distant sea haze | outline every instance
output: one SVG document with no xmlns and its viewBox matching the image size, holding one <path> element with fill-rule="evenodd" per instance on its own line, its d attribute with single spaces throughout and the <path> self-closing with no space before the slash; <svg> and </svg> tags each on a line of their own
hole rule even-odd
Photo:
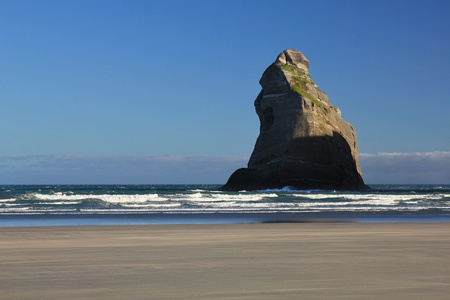
<svg viewBox="0 0 450 300">
<path fill-rule="evenodd" d="M 288 188 L 276 190 L 228 192 L 218 191 L 219 185 L 39 185 L 0 185 L 0 226 L 13 226 L 23 224 L 55 224 L 55 220 L 63 224 L 96 224 L 104 222 L 108 224 L 139 223 L 149 224 L 168 223 L 232 223 L 241 222 L 304 221 L 320 219 L 335 221 L 365 221 L 376 222 L 399 221 L 450 221 L 450 185 L 372 185 L 370 190 L 355 192 L 329 191 L 317 190 L 299 191 Z"/>
</svg>

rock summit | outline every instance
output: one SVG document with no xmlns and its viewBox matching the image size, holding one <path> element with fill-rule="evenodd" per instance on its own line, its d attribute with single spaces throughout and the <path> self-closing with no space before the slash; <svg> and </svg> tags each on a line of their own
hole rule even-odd
<svg viewBox="0 0 450 300">
<path fill-rule="evenodd" d="M 300 189 L 356 190 L 368 188 L 363 181 L 359 164 L 356 132 L 353 126 L 342 119 L 340 110 L 329 103 L 327 95 L 319 89 L 312 79 L 308 71 L 309 61 L 301 52 L 289 49 L 284 51 L 277 57 L 276 61 L 265 70 L 259 82 L 262 88 L 254 103 L 257 114 L 260 120 L 260 133 L 248 163 L 248 167 L 236 170 L 230 177 L 228 181 L 221 189 L 234 191 L 243 190 L 278 189 L 285 187 Z"/>
</svg>

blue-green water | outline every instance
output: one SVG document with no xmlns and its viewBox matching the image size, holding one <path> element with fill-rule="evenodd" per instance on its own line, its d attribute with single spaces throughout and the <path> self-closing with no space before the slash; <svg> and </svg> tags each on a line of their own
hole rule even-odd
<svg viewBox="0 0 450 300">
<path fill-rule="evenodd" d="M 450 222 L 450 185 L 372 185 L 370 190 L 355 192 L 313 190 L 299 191 L 289 189 L 256 191 L 228 192 L 218 191 L 219 185 L 9 185 L 0 187 L 0 226 L 111 224 L 223 223 L 248 222 L 304 221 L 317 220 L 382 222 L 399 221 L 415 221 Z"/>
</svg>

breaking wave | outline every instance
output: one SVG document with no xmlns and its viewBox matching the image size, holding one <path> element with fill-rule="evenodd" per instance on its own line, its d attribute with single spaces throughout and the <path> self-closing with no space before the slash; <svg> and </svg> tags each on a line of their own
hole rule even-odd
<svg viewBox="0 0 450 300">
<path fill-rule="evenodd" d="M 7 215 L 34 214 L 107 214 L 178 213 L 260 213 L 283 212 L 338 212 L 347 211 L 354 212 L 363 211 L 368 212 L 401 211 L 411 212 L 432 210 L 446 212 L 450 211 L 450 186 L 408 186 L 404 185 L 388 186 L 373 186 L 371 190 L 356 192 L 322 191 L 315 190 L 299 191 L 289 188 L 274 190 L 235 192 L 225 192 L 218 190 L 218 186 L 172 185 L 103 185 L 98 186 L 0 186 L 0 214 Z"/>
</svg>

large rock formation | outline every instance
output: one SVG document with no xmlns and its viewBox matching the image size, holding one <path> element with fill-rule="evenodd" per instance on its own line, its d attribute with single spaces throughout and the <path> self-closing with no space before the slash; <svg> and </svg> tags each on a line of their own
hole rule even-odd
<svg viewBox="0 0 450 300">
<path fill-rule="evenodd" d="M 226 190 L 251 190 L 290 187 L 297 189 L 324 189 L 355 190 L 368 188 L 363 181 L 359 164 L 356 134 L 354 127 L 342 119 L 338 108 L 330 104 L 327 95 L 318 88 L 311 78 L 308 72 L 309 62 L 303 54 L 295 50 L 286 50 L 277 57 L 275 62 L 266 69 L 260 80 L 262 89 L 254 103 L 260 122 L 260 133 L 253 152 L 248 163 L 248 168 L 237 169 L 221 189 Z"/>
</svg>

